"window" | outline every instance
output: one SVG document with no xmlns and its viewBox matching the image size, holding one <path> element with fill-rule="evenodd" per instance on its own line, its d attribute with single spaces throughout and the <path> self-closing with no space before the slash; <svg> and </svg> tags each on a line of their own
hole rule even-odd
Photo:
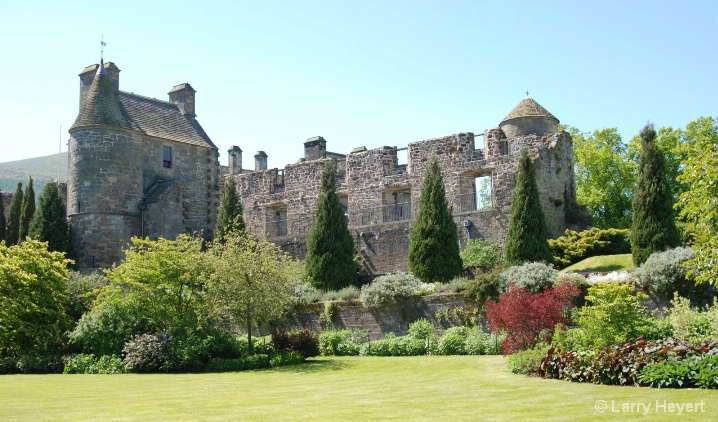
<svg viewBox="0 0 718 422">
<path fill-rule="evenodd" d="M 486 175 L 483 175 L 475 178 L 474 187 L 475 185 L 475 190 L 476 210 L 488 209 L 492 207 L 492 179 L 490 174 Z"/>
<path fill-rule="evenodd" d="M 384 201 L 383 218 L 384 222 L 398 221 L 411 219 L 412 217 L 411 206 L 412 208 L 411 199 L 411 193 L 410 189 L 405 189 L 407 190 L 389 191 L 384 193 Z"/>
<path fill-rule="evenodd" d="M 344 214 L 348 216 L 348 196 L 346 195 L 339 195 L 338 197 L 340 202 L 342 205 L 344 212 Z"/>
<path fill-rule="evenodd" d="M 267 237 L 287 236 L 287 210 L 286 205 L 279 204 L 266 208 L 265 219 L 266 217 L 266 224 L 265 228 Z"/>
<path fill-rule="evenodd" d="M 171 168 L 172 166 L 172 148 L 167 146 L 163 146 L 163 167 L 166 168 Z"/>
</svg>

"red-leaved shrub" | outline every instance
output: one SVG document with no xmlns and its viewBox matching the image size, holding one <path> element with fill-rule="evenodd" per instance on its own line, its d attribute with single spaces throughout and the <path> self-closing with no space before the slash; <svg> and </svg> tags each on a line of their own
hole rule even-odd
<svg viewBox="0 0 718 422">
<path fill-rule="evenodd" d="M 508 335 L 503 341 L 504 354 L 510 354 L 517 351 L 533 348 L 538 343 L 542 341 L 548 343 L 554 330 L 555 325 L 559 323 L 567 324 L 566 309 L 573 306 L 572 299 L 580 294 L 579 288 L 569 283 L 565 283 L 539 293 L 530 293 L 525 290 L 512 285 L 506 293 L 496 302 L 490 302 L 486 304 L 489 327 L 494 334 L 503 331 Z"/>
</svg>

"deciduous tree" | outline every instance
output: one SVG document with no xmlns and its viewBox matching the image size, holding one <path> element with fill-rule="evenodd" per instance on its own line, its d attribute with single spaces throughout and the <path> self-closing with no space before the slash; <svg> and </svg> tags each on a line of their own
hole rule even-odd
<svg viewBox="0 0 718 422">
<path fill-rule="evenodd" d="M 447 282 L 462 274 L 462 263 L 459 251 L 457 229 L 447 204 L 444 184 L 437 158 L 433 156 L 425 170 L 420 195 L 417 216 L 411 228 L 408 261 L 409 272 L 424 282 Z"/>
<path fill-rule="evenodd" d="M 348 221 L 343 207 L 336 192 L 334 165 L 333 161 L 327 161 L 324 166 L 321 181 L 321 190 L 318 200 L 313 226 L 307 238 L 307 253 L 305 261 L 305 275 L 316 287 L 328 290 L 338 290 L 347 286 L 355 284 L 357 276 L 354 260 L 355 243 L 348 229 Z"/>
<path fill-rule="evenodd" d="M 511 213 L 504 254 L 506 266 L 518 265 L 527 262 L 537 262 L 541 261 L 551 263 L 553 258 L 547 238 L 547 230 L 544 213 L 541 207 L 534 166 L 527 149 L 522 148 L 516 178 L 516 185 L 512 193 L 511 206 Z"/>
<path fill-rule="evenodd" d="M 633 223 L 631 229 L 631 240 L 633 260 L 637 266 L 643 263 L 653 253 L 676 247 L 680 244 L 680 235 L 676 227 L 673 212 L 673 199 L 671 190 L 666 180 L 665 163 L 662 152 L 655 145 L 656 132 L 652 124 L 648 124 L 641 130 L 642 147 L 639 164 L 637 181 L 633 196 Z"/>
</svg>

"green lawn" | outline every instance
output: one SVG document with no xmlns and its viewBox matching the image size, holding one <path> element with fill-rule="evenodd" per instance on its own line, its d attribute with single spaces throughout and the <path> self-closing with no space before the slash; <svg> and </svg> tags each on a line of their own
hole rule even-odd
<svg viewBox="0 0 718 422">
<path fill-rule="evenodd" d="M 718 392 L 701 390 L 661 390 L 632 387 L 614 387 L 579 384 L 514 375 L 508 372 L 501 356 L 473 356 L 451 357 L 422 356 L 406 358 L 352 357 L 337 358 L 333 357 L 319 358 L 305 365 L 270 370 L 217 374 L 143 375 L 12 375 L 0 377 L 0 420 L 99 420 L 311 420 L 334 421 L 359 420 L 442 420 L 451 421 L 474 420 L 609 420 L 643 417 L 636 406 L 633 412 L 613 413 L 625 406 L 649 405 L 649 420 L 711 420 L 718 409 Z M 670 404 L 702 402 L 704 412 L 692 413 L 664 412 Z M 609 406 L 606 412 L 595 411 L 596 402 Z M 661 407 L 656 412 L 656 400 Z"/>
<path fill-rule="evenodd" d="M 561 272 L 600 272 L 623 271 L 629 271 L 635 268 L 631 254 L 620 254 L 618 255 L 612 255 L 596 256 L 587 258 L 562 270 Z"/>
</svg>

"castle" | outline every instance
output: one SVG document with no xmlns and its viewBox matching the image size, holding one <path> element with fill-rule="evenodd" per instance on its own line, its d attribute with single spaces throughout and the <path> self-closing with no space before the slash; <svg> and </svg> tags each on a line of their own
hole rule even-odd
<svg viewBox="0 0 718 422">
<path fill-rule="evenodd" d="M 297 163 L 269 170 L 266 152 L 256 152 L 254 169 L 242 169 L 242 149 L 234 145 L 229 151 L 228 169 L 219 166 L 217 149 L 195 118 L 195 91 L 188 83 L 177 85 L 169 93 L 169 101 L 162 101 L 119 90 L 119 69 L 111 62 L 85 68 L 80 75 L 80 112 L 70 131 L 69 153 L 68 210 L 77 267 L 82 268 L 108 267 L 122 259 L 122 250 L 132 236 L 175 238 L 178 234 L 202 231 L 207 238 L 211 238 L 218 211 L 221 187 L 226 177 L 234 177 L 244 209 L 244 219 L 249 233 L 268 238 L 299 259 L 306 255 L 306 237 L 312 224 L 324 161 L 334 160 L 338 193 L 344 205 L 364 273 L 370 275 L 407 270 L 409 232 L 416 210 L 424 169 L 431 156 L 436 156 L 442 169 L 448 200 L 462 244 L 474 238 L 485 238 L 501 244 L 506 236 L 520 148 L 526 147 L 534 159 L 542 205 L 551 237 L 560 236 L 570 223 L 575 207 L 572 140 L 566 132 L 558 132 L 558 120 L 531 98 L 524 99 L 497 127 L 478 135 L 463 133 L 412 143 L 406 147 L 386 146 L 369 150 L 360 146 L 347 155 L 327 151 L 327 140 L 318 136 L 304 141 L 304 157 Z M 483 137 L 483 148 L 476 148 L 476 137 Z M 400 163 L 400 154 L 406 154 L 406 163 Z"/>
</svg>

